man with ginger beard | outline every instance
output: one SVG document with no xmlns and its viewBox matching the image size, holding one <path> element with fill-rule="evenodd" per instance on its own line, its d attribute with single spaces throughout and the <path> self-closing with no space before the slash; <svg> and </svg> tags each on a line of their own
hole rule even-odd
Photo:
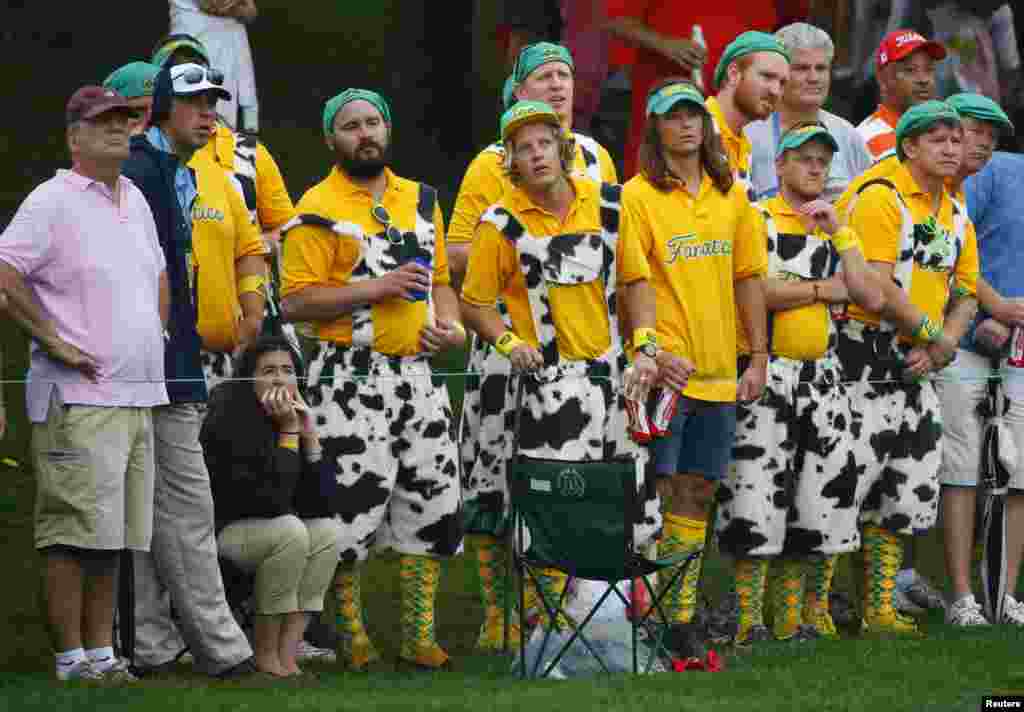
<svg viewBox="0 0 1024 712">
<path fill-rule="evenodd" d="M 285 243 L 282 288 L 284 317 L 313 323 L 318 340 L 308 368 L 309 399 L 326 459 L 337 465 L 341 561 L 334 580 L 340 662 L 347 668 L 364 669 L 380 658 L 363 626 L 359 570 L 372 548 L 392 548 L 399 553 L 402 642 L 398 660 L 405 665 L 428 670 L 448 669 L 450 660 L 435 638 L 434 609 L 443 560 L 457 553 L 461 544 L 456 448 L 449 429 L 451 414 L 446 386 L 433 386 L 429 358 L 444 349 L 461 347 L 465 338 L 455 294 L 450 286 L 443 222 L 434 188 L 395 175 L 389 168 L 392 122 L 389 105 L 377 92 L 349 88 L 325 103 L 322 128 L 335 165 L 327 176 L 303 195 L 297 210 L 307 223 L 293 229 Z"/>
</svg>

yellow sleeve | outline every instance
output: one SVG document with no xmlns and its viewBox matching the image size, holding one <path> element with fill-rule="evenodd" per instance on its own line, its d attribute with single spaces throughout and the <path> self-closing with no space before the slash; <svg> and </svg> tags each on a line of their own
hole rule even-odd
<svg viewBox="0 0 1024 712">
<path fill-rule="evenodd" d="M 435 236 L 434 268 L 433 285 L 450 285 L 450 277 L 445 238 L 445 228 L 442 214 L 439 203 L 435 202 L 434 218 Z"/>
<path fill-rule="evenodd" d="M 628 226 L 628 230 L 632 237 L 638 244 L 649 265 L 651 260 L 656 259 L 654 252 L 654 240 L 651 226 L 642 209 L 643 199 L 641 195 L 634 194 L 627 186 L 623 191 L 622 198 L 622 216 Z"/>
<path fill-rule="evenodd" d="M 263 144 L 259 143 L 256 150 L 256 191 L 258 220 L 263 229 L 272 230 L 278 228 L 295 216 L 296 211 L 277 163 Z"/>
<path fill-rule="evenodd" d="M 512 278 L 517 267 L 515 249 L 493 224 L 484 222 L 479 225 L 470 253 L 465 280 L 462 289 L 462 298 L 467 302 L 476 306 L 493 306 Z"/>
<path fill-rule="evenodd" d="M 243 198 L 230 182 L 226 173 L 219 171 L 224 178 L 224 187 L 235 228 L 235 260 L 248 256 L 269 254 L 260 232 L 256 225 L 252 222 L 249 210 L 246 208 Z"/>
<path fill-rule="evenodd" d="M 971 296 L 977 296 L 977 281 L 979 276 L 980 264 L 975 226 L 972 221 L 968 221 L 965 236 L 963 249 L 958 259 L 954 272 L 954 287 L 965 291 Z"/>
<path fill-rule="evenodd" d="M 606 183 L 618 184 L 618 177 L 616 168 L 613 160 L 609 152 L 602 145 L 598 144 L 598 159 L 601 171 L 602 181 Z"/>
<path fill-rule="evenodd" d="M 498 202 L 504 192 L 503 175 L 499 154 L 487 150 L 479 154 L 471 163 L 464 176 L 454 207 L 447 237 L 448 243 L 467 243 L 472 242 L 480 217 L 489 206 Z"/>
<path fill-rule="evenodd" d="M 737 183 L 733 187 L 734 195 L 732 202 L 740 212 L 740 218 L 737 223 L 737 231 L 733 241 L 734 246 L 733 250 L 734 280 L 739 281 L 747 278 L 766 274 L 768 267 L 766 228 L 763 217 L 747 198 L 744 189 Z"/>
<path fill-rule="evenodd" d="M 624 285 L 639 281 L 651 279 L 651 271 L 646 255 L 646 250 L 639 236 L 635 234 L 632 226 L 636 221 L 629 216 L 624 205 L 620 213 L 619 235 L 617 246 L 617 279 L 619 284 Z"/>
<path fill-rule="evenodd" d="M 895 264 L 899 256 L 899 249 L 901 237 L 902 219 L 895 191 L 887 186 L 873 184 L 861 193 L 854 204 L 848 224 L 861 239 L 865 261 Z"/>
</svg>

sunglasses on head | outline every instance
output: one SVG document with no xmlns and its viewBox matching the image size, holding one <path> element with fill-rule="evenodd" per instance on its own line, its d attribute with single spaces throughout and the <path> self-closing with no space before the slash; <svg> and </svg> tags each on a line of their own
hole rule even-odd
<svg viewBox="0 0 1024 712">
<path fill-rule="evenodd" d="M 387 238 L 393 245 L 399 245 L 404 243 L 404 238 L 400 230 L 392 224 L 389 213 L 381 203 L 377 203 L 371 208 L 371 213 L 375 220 L 384 225 Z"/>
<path fill-rule="evenodd" d="M 224 82 L 225 77 L 223 72 L 219 70 L 210 68 L 206 69 L 195 67 L 187 70 L 175 76 L 173 81 L 184 80 L 186 84 L 193 85 L 203 83 L 204 79 L 210 83 L 217 86 L 222 86 Z"/>
</svg>

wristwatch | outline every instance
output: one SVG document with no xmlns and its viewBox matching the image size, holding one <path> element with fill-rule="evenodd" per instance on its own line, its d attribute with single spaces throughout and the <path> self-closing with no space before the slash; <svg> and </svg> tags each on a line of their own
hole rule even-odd
<svg viewBox="0 0 1024 712">
<path fill-rule="evenodd" d="M 655 359 L 659 350 L 656 344 L 651 342 L 647 342 L 637 348 L 636 351 L 652 359 Z"/>
</svg>

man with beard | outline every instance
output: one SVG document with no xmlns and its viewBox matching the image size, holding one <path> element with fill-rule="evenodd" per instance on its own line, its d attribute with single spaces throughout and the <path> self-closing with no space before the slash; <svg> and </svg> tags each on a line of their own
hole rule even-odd
<svg viewBox="0 0 1024 712">
<path fill-rule="evenodd" d="M 658 554 L 666 555 L 703 549 L 714 490 L 729 466 L 736 424 L 736 401 L 755 401 L 763 392 L 768 353 L 762 276 L 767 268 L 766 242 L 758 237 L 759 216 L 727 162 L 703 96 L 687 81 L 669 78 L 655 86 L 647 102 L 647 129 L 640 150 L 641 172 L 623 186 L 623 214 L 646 252 L 657 303 L 658 363 L 662 387 L 679 399 L 665 437 L 654 440 L 652 455 L 665 517 Z M 693 623 L 702 558 L 697 558 L 673 591 L 666 593 L 665 608 L 677 647 L 683 655 L 703 657 L 703 642 Z M 749 334 L 750 362 L 737 381 L 737 333 Z"/>
<path fill-rule="evenodd" d="M 1003 417 L 1019 452 L 1024 445 L 1024 392 L 1019 368 L 1007 362 L 1002 369 L 993 369 L 993 355 L 1000 355 L 1013 330 L 1024 326 L 1024 303 L 1020 302 L 1021 236 L 1020 200 L 1024 162 L 1019 155 L 994 151 L 1001 134 L 1013 132 L 1013 125 L 1000 106 L 985 96 L 965 93 L 952 96 L 946 102 L 956 108 L 964 125 L 964 157 L 958 177 L 964 184 L 969 212 L 976 226 L 985 279 L 978 282 L 979 318 L 961 342 L 955 361 L 936 385 L 942 405 L 944 436 L 941 471 L 943 541 L 952 587 L 946 619 L 952 625 L 1024 624 L 1024 607 L 1011 593 L 1007 596 L 1003 620 L 987 621 L 971 590 L 971 560 L 974 541 L 979 455 L 982 449 L 983 419 L 975 409 L 986 397 L 989 378 L 1002 376 L 1007 411 Z M 1021 466 L 1011 466 L 1010 495 L 1007 500 L 1007 581 L 1017 581 L 1024 541 L 1024 502 Z"/>
<path fill-rule="evenodd" d="M 493 350 L 485 341 L 475 338 L 467 369 L 475 375 L 467 380 L 462 412 L 461 449 L 465 518 L 469 547 L 475 558 L 485 616 L 476 647 L 482 651 L 494 651 L 503 648 L 505 602 L 503 598 L 506 554 L 500 540 L 506 531 L 508 508 L 505 468 L 511 445 L 509 434 L 511 399 L 508 360 Z M 503 167 L 506 146 L 500 141 L 482 150 L 467 169 L 455 204 L 447 241 L 452 274 L 460 281 L 481 215 L 512 187 Z M 502 95 L 506 109 L 518 100 L 534 100 L 547 102 L 555 111 L 565 131 L 571 130 L 574 92 L 574 62 L 565 46 L 543 42 L 523 47 L 505 89 L 511 93 Z M 573 174 L 598 182 L 617 183 L 615 168 L 609 153 L 591 138 L 573 132 Z M 518 628 L 511 628 L 509 637 L 513 645 L 517 642 Z"/>
<path fill-rule="evenodd" d="M 161 247 L 165 251 L 171 296 L 164 364 L 170 405 L 154 408 L 156 476 L 154 495 L 153 541 L 150 553 L 134 553 L 136 607 L 135 667 L 143 675 L 170 667 L 187 643 L 198 669 L 215 676 L 232 676 L 255 672 L 251 647 L 228 607 L 217 557 L 212 491 L 198 438 L 207 396 L 200 358 L 201 343 L 197 327 L 197 277 L 193 255 L 192 212 L 198 198 L 196 175 L 187 165 L 195 152 L 209 141 L 215 121 L 217 100 L 226 94 L 215 75 L 199 65 L 187 64 L 160 71 L 155 78 L 151 123 L 144 134 L 132 137 L 131 155 L 123 171 L 143 192 L 156 220 Z M 172 605 L 178 622 L 171 618 Z"/>
<path fill-rule="evenodd" d="M 853 446 L 865 468 L 857 496 L 864 496 L 861 514 L 865 585 L 863 625 L 867 631 L 914 634 L 917 624 L 897 613 L 892 600 L 903 552 L 898 535 L 921 535 L 934 525 L 938 508 L 938 479 L 942 426 L 938 399 L 928 374 L 943 368 L 954 358 L 956 345 L 975 314 L 978 262 L 976 237 L 965 208 L 951 197 L 945 185 L 958 174 L 962 153 L 962 127 L 957 111 L 944 102 L 928 101 L 908 109 L 896 125 L 896 149 L 899 165 L 889 177 L 864 185 L 851 207 L 849 225 L 863 239 L 866 257 L 881 277 L 886 305 L 880 314 L 852 304 L 840 330 L 838 352 L 845 381 L 852 381 L 853 418 L 864 418 L 861 434 Z"/>
<path fill-rule="evenodd" d="M 326 460 L 337 464 L 339 489 L 336 509 L 342 521 L 341 560 L 335 579 L 339 657 L 345 667 L 362 670 L 379 658 L 363 626 L 359 569 L 371 547 L 392 548 L 399 552 L 402 638 L 399 662 L 424 669 L 448 668 L 448 655 L 435 640 L 434 607 L 443 559 L 456 554 L 461 544 L 456 446 L 449 433 L 451 414 L 446 387 L 432 385 L 429 357 L 445 349 L 461 347 L 465 340 L 457 299 L 450 285 L 442 218 L 434 188 L 395 175 L 389 168 L 392 124 L 389 104 L 377 93 L 361 89 L 348 89 L 326 102 L 322 116 L 325 141 L 337 163 L 326 178 L 306 192 L 297 208 L 317 222 L 294 228 L 286 241 L 283 262 L 284 317 L 314 323 L 318 339 L 309 368 L 310 401 Z"/>
<path fill-rule="evenodd" d="M 648 282 L 649 268 L 626 216 L 620 216 L 620 187 L 599 183 L 571 174 L 574 144 L 555 109 L 542 102 L 521 101 L 503 114 L 501 124 L 506 169 L 513 187 L 482 215 L 474 242 L 462 295 L 463 312 L 469 325 L 521 374 L 523 393 L 519 452 L 530 457 L 557 460 L 606 460 L 626 455 L 643 463 L 645 453 L 628 436 L 623 393 L 648 390 L 657 376 L 653 294 Z M 633 539 L 638 548 L 645 546 L 657 528 L 657 501 L 648 499 Z M 538 577 L 545 598 L 558 602 L 566 583 L 565 573 L 549 568 Z M 635 350 L 632 370 L 626 370 L 617 309 L 629 313 Z M 511 323 L 509 328 L 495 304 L 500 297 L 505 301 Z M 641 467 L 637 489 L 646 492 Z"/>
<path fill-rule="evenodd" d="M 928 40 L 913 30 L 902 29 L 891 32 L 884 37 L 877 50 L 875 59 L 876 75 L 879 86 L 880 103 L 876 111 L 858 125 L 857 130 L 862 136 L 874 161 L 878 162 L 894 154 L 896 145 L 895 129 L 901 115 L 912 106 L 936 97 L 936 79 L 935 64 L 946 57 L 946 50 L 940 43 Z"/>
<path fill-rule="evenodd" d="M 735 584 L 739 601 L 738 643 L 747 644 L 773 639 L 762 620 L 762 604 L 769 561 L 777 575 L 773 587 L 774 638 L 800 640 L 836 633 L 827 605 L 835 556 L 858 548 L 856 492 L 856 465 L 849 447 L 849 401 L 835 354 L 837 335 L 829 306 L 851 300 L 874 313 L 882 308 L 882 291 L 863 257 L 859 239 L 848 227 L 841 227 L 833 207 L 822 197 L 839 144 L 826 128 L 814 121 L 794 127 L 782 135 L 777 151 L 779 194 L 758 205 L 764 218 L 760 236 L 768 245 L 769 273 L 765 286 L 771 336 L 767 391 L 761 400 L 737 407 L 737 435 L 733 450 L 734 466 L 720 488 L 716 527 L 720 549 L 735 557 Z"/>
<path fill-rule="evenodd" d="M 870 167 L 872 160 L 863 139 L 850 122 L 822 108 L 828 98 L 835 47 L 832 40 L 824 30 L 805 23 L 793 23 L 774 33 L 790 55 L 789 77 L 776 110 L 766 119 L 752 122 L 743 130 L 753 146 L 752 181 L 757 200 L 775 196 L 779 190 L 776 152 L 781 136 L 800 123 L 817 122 L 823 124 L 839 147 L 831 159 L 830 170 L 822 198 L 833 203 L 852 180 Z"/>
<path fill-rule="evenodd" d="M 751 31 L 740 35 L 727 46 L 715 71 L 713 83 L 718 90 L 718 95 L 707 100 L 706 107 L 712 118 L 734 176 L 748 193 L 748 198 L 753 200 L 751 171 L 752 157 L 752 144 L 743 131 L 753 121 L 767 118 L 775 109 L 788 78 L 790 55 L 778 39 L 766 33 Z"/>
</svg>

